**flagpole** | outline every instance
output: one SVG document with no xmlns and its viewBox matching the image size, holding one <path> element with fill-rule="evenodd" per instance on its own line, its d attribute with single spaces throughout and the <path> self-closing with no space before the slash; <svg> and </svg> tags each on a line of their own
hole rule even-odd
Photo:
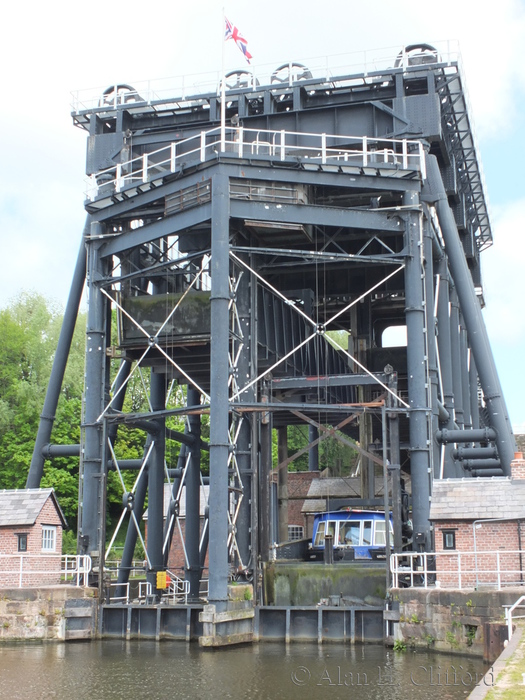
<svg viewBox="0 0 525 700">
<path fill-rule="evenodd" d="M 222 12 L 222 44 L 221 87 L 220 121 L 220 148 L 221 152 L 225 152 L 225 122 L 226 118 L 225 77 L 225 17 L 224 6 Z"/>
</svg>

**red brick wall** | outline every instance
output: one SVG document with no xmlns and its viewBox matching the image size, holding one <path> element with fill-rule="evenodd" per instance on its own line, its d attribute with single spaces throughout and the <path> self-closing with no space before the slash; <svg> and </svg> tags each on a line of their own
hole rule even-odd
<svg viewBox="0 0 525 700">
<path fill-rule="evenodd" d="M 23 566 L 22 587 L 35 587 L 43 585 L 55 585 L 60 583 L 62 540 L 62 526 L 61 521 L 51 498 L 46 502 L 33 526 L 24 526 L 4 527 L 0 528 L 0 555 L 10 555 L 0 557 L 0 587 L 20 586 L 20 563 L 21 555 L 18 551 L 18 541 L 17 534 L 27 533 L 27 552 L 23 553 L 22 568 Z M 42 525 L 56 526 L 56 549 L 54 553 L 42 553 Z M 31 574 L 30 572 L 41 572 Z"/>
<path fill-rule="evenodd" d="M 444 587 L 459 587 L 458 561 L 461 569 L 461 587 L 497 583 L 498 558 L 501 575 L 500 581 L 503 585 L 521 581 L 521 570 L 525 579 L 525 555 L 521 563 L 519 553 L 521 535 L 521 547 L 525 549 L 525 524 L 516 521 L 498 522 L 480 522 L 475 525 L 475 541 L 472 521 L 452 521 L 435 523 L 435 541 L 437 578 Z M 443 550 L 443 530 L 454 530 L 456 550 Z"/>
<path fill-rule="evenodd" d="M 184 578 L 185 561 L 183 543 L 182 545 L 181 532 L 184 539 L 185 535 L 185 519 L 182 517 L 179 521 L 180 525 L 180 531 L 176 524 L 175 526 L 168 558 L 168 569 L 181 578 Z M 208 553 L 207 551 L 205 562 L 205 570 L 202 577 L 207 578 L 208 558 Z M 200 524 L 201 522 L 200 533 L 202 535 L 203 518 L 201 517 Z"/>
<path fill-rule="evenodd" d="M 522 453 L 515 453 L 516 460 L 515 458 L 511 463 L 511 479 L 516 480 L 521 480 L 525 479 L 525 461 L 523 458 Z"/>
<path fill-rule="evenodd" d="M 308 531 L 308 526 L 307 517 L 301 512 L 312 481 L 320 477 L 320 472 L 288 472 L 288 524 L 303 526 L 306 537 L 312 534 Z"/>
</svg>

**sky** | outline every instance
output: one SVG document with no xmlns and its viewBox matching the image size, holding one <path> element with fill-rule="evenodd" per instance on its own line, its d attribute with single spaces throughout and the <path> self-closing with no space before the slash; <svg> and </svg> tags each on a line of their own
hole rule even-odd
<svg viewBox="0 0 525 700">
<path fill-rule="evenodd" d="M 525 348 L 524 271 L 525 249 L 525 139 L 525 0 L 499 0 L 483 12 L 466 0 L 442 0 L 438 3 L 337 0 L 324 4 L 316 0 L 267 0 L 263 2 L 198 0 L 187 2 L 160 0 L 152 6 L 133 0 L 122 3 L 94 0 L 86 5 L 57 0 L 40 3 L 31 0 L 27 3 L 11 3 L 4 9 L 0 60 L 3 67 L 0 112 L 3 127 L 0 136 L 0 244 L 2 267 L 0 278 L 0 309 L 23 291 L 36 291 L 65 306 L 80 242 L 85 215 L 84 209 L 86 133 L 71 124 L 71 92 L 99 86 L 101 92 L 114 82 L 132 84 L 172 76 L 213 73 L 220 77 L 223 42 L 222 9 L 247 39 L 255 72 L 262 66 L 276 67 L 290 60 L 308 63 L 307 58 L 350 54 L 348 66 L 359 60 L 355 52 L 390 49 L 394 58 L 404 45 L 451 40 L 459 44 L 490 206 L 494 245 L 482 255 L 486 324 L 514 431 L 525 432 L 525 373 L 521 358 Z M 225 45 L 225 71 L 248 67 L 232 41 Z"/>
</svg>

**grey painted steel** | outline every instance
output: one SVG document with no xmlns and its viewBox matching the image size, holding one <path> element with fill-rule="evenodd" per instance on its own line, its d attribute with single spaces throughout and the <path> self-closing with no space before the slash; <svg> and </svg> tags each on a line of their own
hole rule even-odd
<svg viewBox="0 0 525 700">
<path fill-rule="evenodd" d="M 209 600 L 221 606 L 226 603 L 229 571 L 227 540 L 228 536 L 228 492 L 229 416 L 228 385 L 229 366 L 228 361 L 229 334 L 229 180 L 223 175 L 217 174 L 212 180 L 211 267 L 211 335 L 213 339 L 210 356 L 210 487 L 209 548 Z"/>
<path fill-rule="evenodd" d="M 280 543 L 288 541 L 288 471 L 287 466 L 283 467 L 279 466 L 277 475 L 278 491 L 278 536 L 276 541 Z M 277 428 L 277 436 L 278 466 L 284 463 L 288 456 L 287 426 L 281 426 Z"/>
<path fill-rule="evenodd" d="M 126 584 L 129 580 L 138 534 L 133 518 L 130 515 L 128 523 L 121 562 L 118 573 L 117 584 Z M 148 473 L 147 469 L 142 472 L 136 486 L 132 509 L 136 522 L 140 523 L 144 514 L 144 507 L 148 485 Z M 117 586 L 115 596 L 122 597 L 126 595 L 126 587 Z M 151 441 L 151 437 L 149 435 L 145 445 L 144 455 L 146 453 Z"/>
<path fill-rule="evenodd" d="M 268 562 L 269 558 L 271 541 L 270 536 L 270 477 L 272 466 L 272 413 L 263 413 L 258 415 L 258 421 L 260 440 L 259 467 L 259 490 L 260 494 L 259 503 L 259 515 L 258 519 L 259 525 L 258 537 L 259 543 L 259 551 L 262 562 Z M 261 391 L 261 401 L 263 404 L 268 401 L 268 384 L 264 382 Z"/>
<path fill-rule="evenodd" d="M 466 443 L 475 442 L 473 443 L 495 441 L 497 434 L 495 430 L 491 428 L 482 428 L 484 429 L 472 430 L 467 432 L 463 430 L 453 430 L 443 429 L 436 434 L 436 439 L 443 444 L 452 443 Z"/>
<path fill-rule="evenodd" d="M 452 430 L 455 426 L 455 410 L 451 348 L 451 333 L 449 305 L 449 278 L 447 258 L 443 253 L 438 263 L 438 272 L 440 279 L 437 313 L 438 331 L 437 338 L 443 395 L 444 406 L 448 413 L 448 419 L 445 427 Z M 443 477 L 448 478 L 458 476 L 451 453 L 452 447 L 445 446 L 444 451 L 444 460 Z"/>
<path fill-rule="evenodd" d="M 153 437 L 154 447 L 149 459 L 148 478 L 148 510 L 147 549 L 149 560 L 147 574 L 147 580 L 151 585 L 152 594 L 157 597 L 159 593 L 156 584 L 156 574 L 164 568 L 163 552 L 164 496 L 165 434 L 164 436 L 165 419 L 161 417 L 154 420 L 158 427 L 158 431 Z M 165 407 L 166 389 L 166 375 L 160 372 L 152 372 L 150 379 L 150 396 L 152 411 L 161 410 Z"/>
<path fill-rule="evenodd" d="M 30 467 L 26 483 L 26 488 L 39 488 L 43 472 L 45 458 L 43 452 L 44 447 L 49 443 L 54 422 L 56 410 L 73 335 L 77 316 L 86 278 L 86 253 L 84 237 L 90 232 L 91 217 L 88 215 L 77 259 L 62 325 L 41 415 Z"/>
<path fill-rule="evenodd" d="M 402 529 L 403 525 L 402 518 L 401 470 L 400 459 L 399 422 L 399 414 L 395 411 L 391 411 L 387 413 L 388 423 L 389 447 L 390 463 L 388 466 L 388 470 L 391 476 L 392 492 L 392 514 L 394 534 L 394 540 L 393 544 L 395 552 L 401 552 L 403 543 L 402 536 Z M 396 395 L 398 390 L 397 378 L 397 373 L 393 372 L 389 375 L 389 387 Z M 391 407 L 396 408 L 397 400 L 390 394 L 386 403 Z"/>
<path fill-rule="evenodd" d="M 432 179 L 441 186 L 436 203 L 436 207 L 448 255 L 451 271 L 460 301 L 462 313 L 469 333 L 469 337 L 492 426 L 497 433 L 496 440 L 504 473 L 510 476 L 510 464 L 514 457 L 516 446 L 509 419 L 507 410 L 482 314 L 457 230 L 456 224 L 444 189 L 436 158 L 429 155 L 426 166 L 433 171 Z"/>
<path fill-rule="evenodd" d="M 453 451 L 453 455 L 455 459 L 463 460 L 466 459 L 477 459 L 496 458 L 498 454 L 496 447 L 476 447 L 472 448 L 464 447 L 460 447 Z"/>
<path fill-rule="evenodd" d="M 91 225 L 91 238 L 88 242 L 88 264 L 87 273 L 89 301 L 87 319 L 86 338 L 84 434 L 81 487 L 82 495 L 80 500 L 79 527 L 83 553 L 90 553 L 97 558 L 100 544 L 99 537 L 99 515 L 102 507 L 102 424 L 97 422 L 102 412 L 106 393 L 105 380 L 106 345 L 106 316 L 107 300 L 102 294 L 98 283 L 105 273 L 104 264 L 100 256 L 100 237 L 104 232 L 104 227 L 94 221 Z"/>
<path fill-rule="evenodd" d="M 408 251 L 405 270 L 408 388 L 410 410 L 409 417 L 413 521 L 414 533 L 420 533 L 424 542 L 424 549 L 430 550 L 432 545 L 430 535 L 429 513 L 430 509 L 430 448 L 428 441 L 430 413 L 431 409 L 427 403 L 427 379 L 425 333 L 425 313 L 421 259 L 420 224 L 419 214 L 415 212 L 406 215 L 406 239 L 405 246 Z M 411 200 L 405 199 L 404 203 L 418 205 L 418 198 L 412 194 Z"/>
<path fill-rule="evenodd" d="M 479 383 L 477 370 L 474 356 L 471 352 L 470 359 L 470 364 L 469 375 L 470 379 L 469 383 L 470 387 L 470 406 L 472 429 L 480 429 L 480 410 L 478 392 L 478 383 Z"/>
<path fill-rule="evenodd" d="M 201 571 L 199 554 L 200 532 L 200 461 L 201 453 L 199 445 L 200 441 L 201 421 L 199 414 L 190 413 L 188 416 L 189 430 L 194 439 L 194 445 L 189 448 L 191 457 L 185 480 L 186 492 L 185 544 L 187 559 L 185 566 L 185 578 L 190 584 L 189 598 L 196 601 L 199 597 L 199 583 L 201 576 Z M 188 406 L 198 406 L 200 402 L 200 393 L 188 385 L 187 392 L 187 400 Z"/>
<path fill-rule="evenodd" d="M 470 411 L 471 400 L 470 397 L 471 393 L 470 388 L 470 376 L 468 364 L 468 345 L 467 332 L 462 314 L 460 314 L 460 348 L 461 366 L 462 388 L 462 397 L 464 426 L 466 430 L 472 429 L 472 423 Z"/>
<path fill-rule="evenodd" d="M 254 491 L 254 478 L 255 452 L 253 423 L 255 419 L 252 414 L 246 413 L 242 415 L 235 452 L 241 483 L 237 485 L 242 494 L 237 521 L 236 535 L 239 552 L 239 567 L 241 571 L 249 569 L 248 577 L 252 577 L 254 568 L 252 534 L 252 510 Z M 241 386 L 253 381 L 256 363 L 255 350 L 257 346 L 256 337 L 256 324 L 251 311 L 256 301 L 255 283 L 252 283 L 248 272 L 244 269 L 238 282 L 236 299 L 238 319 L 242 336 L 240 352 L 237 363 L 236 374 L 238 381 Z M 250 402 L 256 400 L 255 387 L 253 386 L 240 395 L 239 400 Z M 248 263 L 246 253 L 240 256 Z M 240 420 L 238 414 L 235 420 Z M 240 497 L 238 492 L 235 497 Z"/>
<path fill-rule="evenodd" d="M 463 461 L 464 468 L 468 470 L 474 469 L 478 470 L 485 469 L 494 469 L 501 468 L 501 464 L 500 460 L 496 459 L 467 459 Z"/>
<path fill-rule="evenodd" d="M 430 384 L 429 398 L 432 411 L 431 418 L 431 434 L 433 435 L 439 428 L 440 412 L 438 396 L 438 373 L 436 343 L 436 333 L 435 300 L 434 263 L 433 256 L 434 240 L 429 221 L 425 217 L 422 222 L 423 228 L 423 245 L 426 319 L 427 337 L 428 372 Z M 430 465 L 435 478 L 439 478 L 440 464 L 439 458 L 440 454 L 439 446 L 432 440 L 430 454 Z"/>
<path fill-rule="evenodd" d="M 309 424 L 308 429 L 308 440 L 310 444 L 316 442 L 316 445 L 311 445 L 308 451 L 308 465 L 309 471 L 314 472 L 319 471 L 319 443 L 315 441 L 317 441 L 319 437 L 319 431 L 317 427 L 313 425 Z"/>
<path fill-rule="evenodd" d="M 45 444 L 41 452 L 44 459 L 51 459 L 59 457 L 79 457 L 81 448 L 80 444 L 76 445 L 65 445 Z M 34 487 L 26 487 L 30 489 Z"/>
<path fill-rule="evenodd" d="M 460 327 L 459 301 L 458 303 L 456 288 L 453 285 L 450 290 L 450 313 L 451 347 L 453 380 L 455 403 L 455 418 L 458 428 L 464 429 L 463 397 L 462 364 L 461 359 Z"/>
</svg>

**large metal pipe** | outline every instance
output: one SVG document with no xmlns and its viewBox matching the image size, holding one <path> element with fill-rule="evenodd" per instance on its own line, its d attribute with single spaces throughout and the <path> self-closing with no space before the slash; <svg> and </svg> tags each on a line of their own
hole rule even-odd
<svg viewBox="0 0 525 700">
<path fill-rule="evenodd" d="M 90 233 L 91 216 L 88 215 L 83 233 L 64 316 L 41 415 L 29 471 L 26 483 L 26 488 L 38 488 L 42 477 L 45 458 L 43 452 L 44 446 L 49 443 L 53 426 L 64 375 L 86 277 L 86 256 L 85 239 Z"/>
<path fill-rule="evenodd" d="M 496 438 L 496 431 L 491 428 L 482 428 L 484 429 L 471 430 L 467 431 L 461 430 L 452 430 L 444 429 L 436 433 L 436 438 L 440 443 L 445 444 L 449 443 L 486 442 L 494 441 Z"/>
<path fill-rule="evenodd" d="M 478 447 L 470 448 L 460 447 L 453 451 L 453 457 L 458 460 L 473 459 L 478 459 L 497 458 L 498 454 L 496 447 Z"/>
<path fill-rule="evenodd" d="M 435 200 L 435 204 L 449 260 L 449 264 L 461 305 L 461 309 L 469 335 L 470 342 L 489 415 L 491 426 L 496 430 L 496 442 L 505 475 L 510 475 L 510 465 L 516 450 L 516 445 L 483 317 L 481 308 L 466 259 L 453 214 L 450 208 L 440 173 L 436 157 L 427 154 L 427 172 Z"/>
<path fill-rule="evenodd" d="M 501 464 L 500 460 L 496 459 L 469 459 L 462 462 L 466 470 L 470 470 L 474 469 L 478 470 L 487 469 L 496 469 L 501 468 Z"/>
<path fill-rule="evenodd" d="M 420 214 L 416 211 L 406 214 L 405 247 L 407 251 L 405 271 L 405 310 L 407 330 L 407 360 L 409 415 L 411 479 L 412 483 L 412 519 L 419 546 L 428 551 L 432 548 L 429 519 L 430 499 L 431 460 L 429 438 L 431 417 L 429 415 L 429 396 L 427 392 L 427 359 L 425 306 L 423 295 L 422 238 Z M 419 201 L 416 192 L 405 197 L 404 204 L 418 207 Z"/>
</svg>

